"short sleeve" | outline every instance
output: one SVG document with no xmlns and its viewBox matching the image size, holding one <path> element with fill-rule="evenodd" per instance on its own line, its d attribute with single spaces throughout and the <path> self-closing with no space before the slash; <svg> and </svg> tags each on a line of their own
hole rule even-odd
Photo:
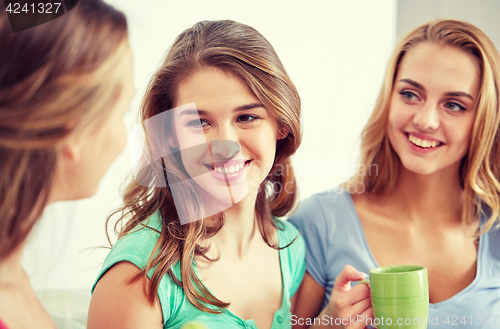
<svg viewBox="0 0 500 329">
<path fill-rule="evenodd" d="M 148 227 L 146 227 L 127 235 L 118 240 L 107 257 L 92 288 L 92 292 L 100 279 L 110 268 L 120 262 L 125 261 L 132 263 L 140 269 L 145 269 L 158 238 L 158 232 Z M 158 290 L 158 296 L 160 300 L 164 324 L 170 317 L 172 307 L 171 303 L 172 297 L 171 285 L 167 282 L 171 279 L 164 275 Z M 154 272 L 154 268 L 148 272 L 149 279 Z"/>
<path fill-rule="evenodd" d="M 280 220 L 276 220 L 278 224 L 279 245 L 281 249 L 280 252 L 280 257 L 282 270 L 284 281 L 284 287 L 288 292 L 290 297 L 292 297 L 298 289 L 301 283 L 306 270 L 305 259 L 305 244 L 302 237 L 294 226 L 286 221 Z"/>
<path fill-rule="evenodd" d="M 305 259 L 306 251 L 304 239 L 299 234 L 294 242 L 295 246 L 294 250 L 291 256 L 293 266 L 292 266 L 292 280 L 290 290 L 290 296 L 292 297 L 299 288 L 304 276 L 306 269 L 306 263 Z"/>
<path fill-rule="evenodd" d="M 299 208 L 295 214 L 288 219 L 299 231 L 304 240 L 306 249 L 306 267 L 307 271 L 318 284 L 324 287 L 327 283 L 328 277 L 327 271 L 328 265 L 326 256 L 328 248 L 326 220 L 320 205 L 315 195 L 301 202 Z"/>
</svg>

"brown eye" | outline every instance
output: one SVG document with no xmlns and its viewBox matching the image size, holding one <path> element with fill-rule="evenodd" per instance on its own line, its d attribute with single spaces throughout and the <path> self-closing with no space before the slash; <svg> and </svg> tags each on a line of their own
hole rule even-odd
<svg viewBox="0 0 500 329">
<path fill-rule="evenodd" d="M 207 126 L 208 126 L 208 122 L 202 119 L 198 119 L 190 121 L 187 124 L 188 127 L 199 129 L 203 128 Z"/>
<path fill-rule="evenodd" d="M 247 123 L 260 119 L 258 116 L 252 115 L 242 115 L 238 117 L 237 121 L 240 122 Z"/>
</svg>

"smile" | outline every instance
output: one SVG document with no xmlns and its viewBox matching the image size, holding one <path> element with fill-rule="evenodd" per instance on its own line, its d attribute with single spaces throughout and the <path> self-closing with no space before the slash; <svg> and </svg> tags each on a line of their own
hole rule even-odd
<svg viewBox="0 0 500 329">
<path fill-rule="evenodd" d="M 237 180 L 244 175 L 246 169 L 250 164 L 253 161 L 251 160 L 244 161 L 246 160 L 240 159 L 242 160 L 233 160 L 226 162 L 216 162 L 212 164 L 205 164 L 205 165 L 216 179 L 222 182 L 232 182 Z"/>
<path fill-rule="evenodd" d="M 245 166 L 243 161 L 241 163 L 229 166 L 230 167 L 222 166 L 216 166 L 215 165 L 214 170 L 220 173 L 234 173 L 240 171 Z"/>
<path fill-rule="evenodd" d="M 422 148 L 427 149 L 435 148 L 442 145 L 443 143 L 438 141 L 432 140 L 427 140 L 419 138 L 409 133 L 407 133 L 408 138 L 411 143 L 417 146 Z"/>
</svg>

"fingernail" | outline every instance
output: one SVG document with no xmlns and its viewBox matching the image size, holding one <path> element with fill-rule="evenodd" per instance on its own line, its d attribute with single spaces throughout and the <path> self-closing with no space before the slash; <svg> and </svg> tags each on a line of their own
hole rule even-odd
<svg viewBox="0 0 500 329">
<path fill-rule="evenodd" d="M 366 273 L 358 271 L 357 274 L 359 276 L 363 278 L 367 278 L 368 276 Z"/>
</svg>

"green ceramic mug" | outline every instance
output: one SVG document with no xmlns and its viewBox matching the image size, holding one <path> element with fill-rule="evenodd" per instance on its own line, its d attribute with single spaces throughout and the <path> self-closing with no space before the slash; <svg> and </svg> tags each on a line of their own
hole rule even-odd
<svg viewBox="0 0 500 329">
<path fill-rule="evenodd" d="M 398 265 L 381 267 L 370 270 L 370 279 L 361 281 L 361 283 L 369 283 L 371 290 L 371 298 L 375 319 L 373 324 L 380 329 L 392 328 L 390 329 L 400 328 L 411 329 L 416 328 L 423 329 L 427 328 L 429 300 L 427 270 L 425 267 L 413 265 Z"/>
</svg>

